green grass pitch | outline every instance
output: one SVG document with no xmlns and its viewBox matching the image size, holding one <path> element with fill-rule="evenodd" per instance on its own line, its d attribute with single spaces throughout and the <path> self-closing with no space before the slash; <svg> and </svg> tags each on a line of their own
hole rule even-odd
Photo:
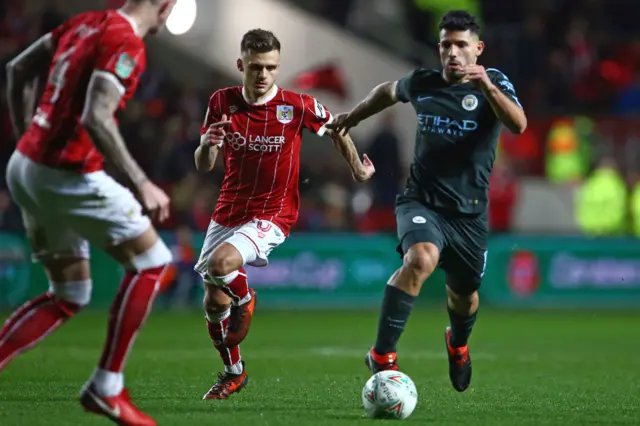
<svg viewBox="0 0 640 426">
<path fill-rule="evenodd" d="M 475 370 L 471 388 L 461 395 L 453 390 L 448 381 L 443 339 L 447 318 L 443 308 L 428 308 L 415 311 L 399 347 L 400 366 L 417 384 L 420 402 L 408 423 L 442 425 L 640 425 L 640 325 L 637 312 L 559 312 L 555 311 L 517 312 L 481 311 L 470 345 Z M 272 425 L 365 425 L 376 421 L 362 418 L 360 391 L 368 376 L 362 357 L 374 338 L 377 316 L 375 311 L 274 312 L 258 310 L 243 352 L 249 376 L 249 387 L 226 401 L 201 401 L 202 396 L 214 381 L 222 363 L 210 344 L 201 314 L 156 311 L 139 337 L 126 372 L 126 383 L 139 406 L 157 419 L 159 425 Z M 41 425 L 109 425 L 106 420 L 82 412 L 75 397 L 97 361 L 105 332 L 106 314 L 86 311 L 31 352 L 14 361 L 0 376 L 0 426 Z"/>
</svg>

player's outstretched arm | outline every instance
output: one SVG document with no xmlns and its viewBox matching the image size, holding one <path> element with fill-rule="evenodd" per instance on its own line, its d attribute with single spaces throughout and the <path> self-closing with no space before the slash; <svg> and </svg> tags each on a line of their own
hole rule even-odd
<svg viewBox="0 0 640 426">
<path fill-rule="evenodd" d="M 89 82 L 86 96 L 85 107 L 81 119 L 81 123 L 89 133 L 96 147 L 114 167 L 128 179 L 128 184 L 135 190 L 139 190 L 148 180 L 147 176 L 130 154 L 125 142 L 118 128 L 114 115 L 119 105 L 121 98 L 124 93 L 122 86 L 114 75 L 105 71 L 94 71 Z"/>
<path fill-rule="evenodd" d="M 50 33 L 43 36 L 6 64 L 8 107 L 15 136 L 18 140 L 27 128 L 37 100 L 37 83 L 44 84 L 44 81 L 36 83 L 35 78 L 46 75 L 54 52 L 54 43 Z M 33 84 L 30 96 L 26 96 L 25 89 L 31 84 Z"/>
<path fill-rule="evenodd" d="M 370 92 L 368 96 L 352 109 L 349 113 L 341 114 L 335 116 L 331 123 L 327 124 L 327 128 L 342 134 L 346 134 L 350 128 L 354 127 L 362 121 L 382 111 L 398 102 L 396 94 L 397 81 L 388 81 L 377 86 Z"/>
<path fill-rule="evenodd" d="M 367 180 L 375 173 L 375 168 L 365 153 L 363 157 L 363 161 L 360 160 L 357 150 L 351 138 L 348 134 L 341 134 L 329 129 L 328 134 L 331 138 L 336 148 L 347 162 L 351 170 L 353 178 L 360 183 Z"/>
</svg>

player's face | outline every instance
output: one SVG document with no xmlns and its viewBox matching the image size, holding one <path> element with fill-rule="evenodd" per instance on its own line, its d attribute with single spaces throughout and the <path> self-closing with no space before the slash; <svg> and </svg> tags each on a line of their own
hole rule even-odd
<svg viewBox="0 0 640 426">
<path fill-rule="evenodd" d="M 158 11 L 156 24 L 149 30 L 150 34 L 155 34 L 159 32 L 163 28 L 177 1 L 178 0 L 166 0 L 162 2 Z"/>
<path fill-rule="evenodd" d="M 280 52 L 276 50 L 264 53 L 255 53 L 251 51 L 244 53 L 241 59 L 239 59 L 237 64 L 238 68 L 243 74 L 243 86 L 257 97 L 264 95 L 273 87 L 280 67 Z"/>
<path fill-rule="evenodd" d="M 440 41 L 438 45 L 440 57 L 444 71 L 449 80 L 457 81 L 463 79 L 463 67 L 477 63 L 477 58 L 481 55 L 484 48 L 484 43 L 478 39 L 478 36 L 468 30 L 464 31 L 449 31 L 443 29 L 440 33 Z"/>
</svg>

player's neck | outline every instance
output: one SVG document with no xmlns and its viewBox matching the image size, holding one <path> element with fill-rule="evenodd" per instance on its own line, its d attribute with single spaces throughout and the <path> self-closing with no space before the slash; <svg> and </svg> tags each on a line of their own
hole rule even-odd
<svg viewBox="0 0 640 426">
<path fill-rule="evenodd" d="M 131 24 L 133 28 L 135 33 L 142 38 L 149 32 L 150 26 L 144 22 L 144 21 L 140 16 L 141 14 L 138 6 L 131 4 L 126 4 L 116 11 L 127 20 Z"/>
<path fill-rule="evenodd" d="M 454 79 L 448 76 L 444 70 L 443 70 L 441 74 L 443 79 L 446 82 L 451 85 L 460 84 L 462 84 L 468 82 L 469 80 L 468 78 L 464 77 L 461 79 Z"/>
<path fill-rule="evenodd" d="M 268 92 L 261 96 L 258 96 L 250 90 L 243 86 L 242 93 L 244 98 L 247 103 L 254 105 L 259 105 L 264 104 L 268 102 L 274 98 L 276 94 L 278 89 L 277 85 L 274 84 Z"/>
</svg>

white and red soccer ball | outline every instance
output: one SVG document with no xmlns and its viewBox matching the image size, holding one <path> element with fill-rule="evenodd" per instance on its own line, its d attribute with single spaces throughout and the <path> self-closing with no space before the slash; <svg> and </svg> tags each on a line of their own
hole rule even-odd
<svg viewBox="0 0 640 426">
<path fill-rule="evenodd" d="M 399 371 L 382 371 L 371 376 L 365 385 L 362 391 L 362 399 L 366 417 L 380 419 L 405 419 L 409 417 L 415 409 L 417 402 L 417 391 L 415 385 L 409 376 Z"/>
</svg>

